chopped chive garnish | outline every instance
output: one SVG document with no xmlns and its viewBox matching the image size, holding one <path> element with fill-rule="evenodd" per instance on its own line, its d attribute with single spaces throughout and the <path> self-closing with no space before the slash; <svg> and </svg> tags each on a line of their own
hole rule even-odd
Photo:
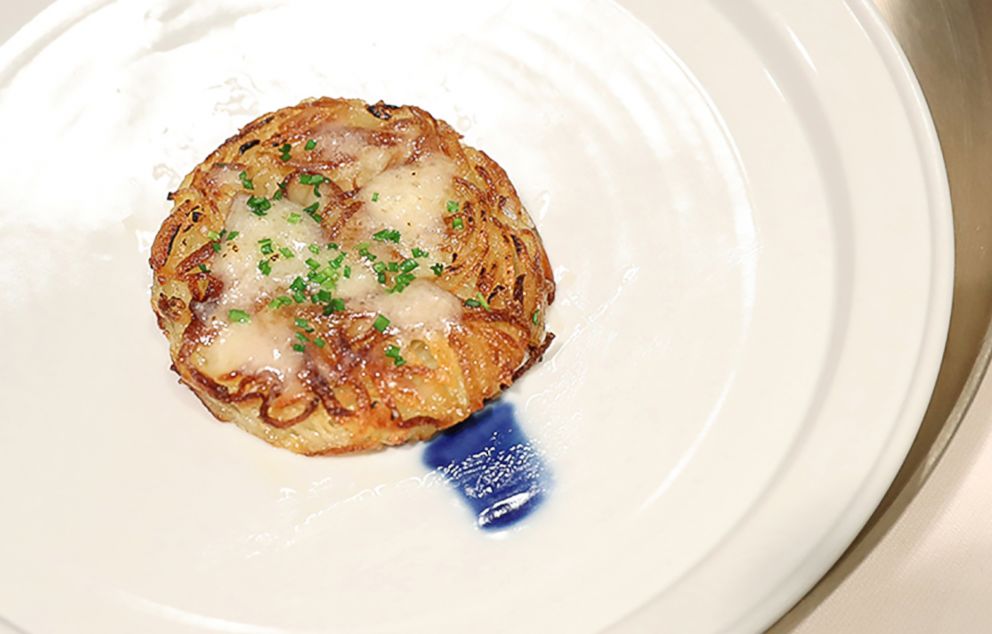
<svg viewBox="0 0 992 634">
<path fill-rule="evenodd" d="M 535 310 L 532 316 L 531 322 L 535 325 L 539 325 L 540 310 Z"/>
<path fill-rule="evenodd" d="M 219 253 L 221 250 L 221 244 L 218 242 L 212 242 L 211 245 L 214 252 Z"/>
<path fill-rule="evenodd" d="M 308 249 L 312 253 L 316 255 L 320 253 L 321 251 L 319 246 L 315 244 L 310 244 L 309 246 L 308 244 Z"/>
<path fill-rule="evenodd" d="M 334 269 L 339 269 L 347 254 L 343 252 L 333 259 L 329 261 L 329 266 Z"/>
<path fill-rule="evenodd" d="M 376 318 L 373 323 L 374 328 L 381 333 L 389 326 L 390 322 L 388 318 L 383 315 L 379 314 Z"/>
<path fill-rule="evenodd" d="M 378 241 L 385 242 L 399 243 L 402 234 L 397 230 L 384 229 L 374 234 L 373 233 L 373 238 Z"/>
<path fill-rule="evenodd" d="M 415 247 L 412 251 L 413 258 L 424 258 L 429 256 L 429 252 L 423 250 Z"/>
<path fill-rule="evenodd" d="M 343 300 L 339 298 L 335 298 L 325 305 L 322 313 L 326 316 L 330 315 L 335 312 L 342 311 L 345 309 L 345 304 Z"/>
<path fill-rule="evenodd" d="M 314 337 L 313 344 L 319 348 L 323 348 L 325 345 L 325 340 L 319 337 L 315 338 Z"/>
<path fill-rule="evenodd" d="M 401 356 L 399 347 L 394 345 L 389 345 L 385 350 L 385 355 L 393 360 L 395 366 L 401 366 L 406 363 L 405 359 Z"/>
<path fill-rule="evenodd" d="M 279 250 L 280 254 L 286 259 L 290 259 L 295 257 L 293 251 L 287 247 L 280 247 Z"/>
<path fill-rule="evenodd" d="M 310 151 L 314 149 L 316 147 L 317 143 L 314 139 L 309 139 L 311 140 L 308 140 L 304 147 L 306 151 Z"/>
<path fill-rule="evenodd" d="M 282 190 L 278 190 L 273 194 L 272 199 L 277 201 L 282 199 L 283 198 L 283 194 Z"/>
<path fill-rule="evenodd" d="M 316 300 L 321 303 L 327 303 L 331 301 L 332 297 L 330 291 L 321 288 L 315 296 Z"/>
<path fill-rule="evenodd" d="M 251 179 L 249 179 L 246 171 L 242 171 L 239 175 L 240 180 L 244 188 L 250 190 L 254 189 L 253 183 Z"/>
<path fill-rule="evenodd" d="M 312 258 L 308 258 L 304 261 L 310 269 L 316 270 L 320 268 L 321 264 L 316 260 Z"/>
<path fill-rule="evenodd" d="M 318 223 L 322 221 L 322 217 L 316 213 L 320 207 L 318 202 L 316 202 L 304 208 L 303 211 L 309 215 L 312 219 Z"/>
<path fill-rule="evenodd" d="M 326 245 L 327 249 L 332 250 L 337 250 L 340 248 L 339 247 L 338 243 L 332 242 Z"/>
<path fill-rule="evenodd" d="M 440 263 L 435 263 L 431 268 L 435 275 L 435 276 L 439 276 L 442 275 L 444 269 L 444 265 Z"/>
<path fill-rule="evenodd" d="M 419 267 L 419 263 L 413 259 L 406 259 L 399 265 L 399 269 L 404 273 L 408 273 Z"/>
<path fill-rule="evenodd" d="M 287 143 L 280 147 L 281 154 L 280 159 L 287 162 L 291 158 L 290 153 L 292 146 Z"/>
<path fill-rule="evenodd" d="M 290 297 L 286 296 L 278 296 L 270 302 L 269 307 L 273 309 L 277 309 L 282 307 L 293 303 L 293 301 Z"/>
<path fill-rule="evenodd" d="M 305 302 L 305 295 L 300 291 L 295 291 L 292 296 L 294 302 L 298 304 Z"/>
<path fill-rule="evenodd" d="M 247 205 L 252 213 L 260 217 L 267 215 L 267 211 L 271 208 L 271 203 L 267 198 L 252 196 L 247 201 Z"/>
<path fill-rule="evenodd" d="M 263 259 L 258 262 L 258 269 L 263 275 L 268 276 L 271 272 L 271 265 L 268 259 Z"/>
<path fill-rule="evenodd" d="M 457 217 L 452 220 L 452 228 L 457 230 L 461 230 L 464 226 L 462 218 L 458 217 Z"/>
<path fill-rule="evenodd" d="M 317 185 L 322 184 L 325 180 L 325 176 L 318 174 L 301 174 L 299 177 L 299 183 L 307 185 Z"/>
<path fill-rule="evenodd" d="M 379 192 L 373 192 L 371 196 L 371 201 L 376 203 L 379 199 Z"/>
<path fill-rule="evenodd" d="M 447 211 L 450 213 L 456 213 L 459 209 L 459 203 L 453 200 L 449 200 L 447 203 Z"/>
<path fill-rule="evenodd" d="M 343 275 L 345 279 L 349 279 L 351 275 L 351 267 L 348 265 L 346 265 L 343 270 Z"/>
<path fill-rule="evenodd" d="M 296 332 L 295 335 L 298 340 L 304 343 L 305 343 L 309 342 L 309 338 L 304 334 L 300 332 Z"/>
<path fill-rule="evenodd" d="M 306 347 L 302 344 L 298 343 L 294 343 L 292 346 L 292 349 L 298 352 L 304 352 Z"/>
<path fill-rule="evenodd" d="M 301 277 L 297 276 L 291 284 L 290 289 L 297 292 L 301 292 L 305 290 L 307 285 L 305 280 Z"/>
<path fill-rule="evenodd" d="M 221 234 L 218 233 L 214 231 L 208 231 L 207 233 L 207 237 L 211 240 L 215 241 L 219 241 L 221 238 Z"/>
<path fill-rule="evenodd" d="M 399 263 L 394 261 L 388 263 L 388 270 L 391 272 L 399 272 Z"/>
<path fill-rule="evenodd" d="M 271 255 L 274 251 L 271 239 L 267 238 L 258 241 L 260 245 L 260 252 L 264 255 Z"/>
<path fill-rule="evenodd" d="M 302 217 L 299 213 L 291 212 L 287 218 L 287 222 L 291 224 L 297 224 L 301 221 Z"/>
<path fill-rule="evenodd" d="M 372 268 L 374 272 L 378 273 L 382 273 L 386 271 L 387 267 L 386 263 L 381 261 L 373 264 Z"/>
<path fill-rule="evenodd" d="M 226 235 L 226 241 L 230 241 L 234 239 L 239 235 L 239 231 L 232 231 Z"/>
<path fill-rule="evenodd" d="M 275 200 L 279 200 L 283 198 L 287 193 L 287 186 L 281 182 L 277 184 L 278 190 L 272 197 Z"/>
<path fill-rule="evenodd" d="M 228 317 L 231 321 L 239 323 L 246 323 L 250 322 L 251 318 L 250 314 L 243 310 L 239 309 L 231 309 L 228 313 Z"/>
<path fill-rule="evenodd" d="M 415 280 L 415 276 L 411 273 L 401 273 L 395 277 L 395 286 L 389 291 L 392 293 L 399 293 L 404 291 L 407 286 Z"/>
<path fill-rule="evenodd" d="M 477 292 L 475 296 L 465 301 L 465 305 L 471 307 L 476 308 L 480 307 L 484 308 L 488 312 L 492 311 L 488 302 L 481 292 Z"/>
<path fill-rule="evenodd" d="M 202 263 L 198 265 L 199 270 L 203 273 L 209 273 L 209 270 L 206 265 Z"/>
<path fill-rule="evenodd" d="M 369 252 L 369 243 L 360 243 L 357 247 L 359 255 L 364 258 L 370 261 L 374 261 L 377 259 L 375 255 Z"/>
</svg>

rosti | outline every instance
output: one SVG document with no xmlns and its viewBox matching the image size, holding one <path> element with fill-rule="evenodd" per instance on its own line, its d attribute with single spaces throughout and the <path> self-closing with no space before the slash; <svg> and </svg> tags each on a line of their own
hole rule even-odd
<svg viewBox="0 0 992 634">
<path fill-rule="evenodd" d="M 150 261 L 153 272 L 152 305 L 169 343 L 174 370 L 218 419 L 231 422 L 272 444 L 306 455 L 370 450 L 422 439 L 460 422 L 506 388 L 541 357 L 554 336 L 545 330 L 545 311 L 554 299 L 555 280 L 539 234 L 503 169 L 484 153 L 463 144 L 450 125 L 415 107 L 321 97 L 272 113 L 251 122 L 198 165 L 169 197 L 175 206 L 154 240 Z"/>
</svg>

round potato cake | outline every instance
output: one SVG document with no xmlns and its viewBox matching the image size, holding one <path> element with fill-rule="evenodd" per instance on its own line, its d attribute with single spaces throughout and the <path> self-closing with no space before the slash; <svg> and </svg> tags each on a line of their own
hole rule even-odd
<svg viewBox="0 0 992 634">
<path fill-rule="evenodd" d="M 174 370 L 218 419 L 229 421 L 272 444 L 306 455 L 370 450 L 422 439 L 460 422 L 506 388 L 540 358 L 554 336 L 545 330 L 545 311 L 554 299 L 555 280 L 539 234 L 503 169 L 484 153 L 463 144 L 452 127 L 419 108 L 322 97 L 265 115 L 247 125 L 198 165 L 169 197 L 175 205 L 155 238 L 149 262 L 153 271 L 152 305 L 169 343 Z"/>
</svg>

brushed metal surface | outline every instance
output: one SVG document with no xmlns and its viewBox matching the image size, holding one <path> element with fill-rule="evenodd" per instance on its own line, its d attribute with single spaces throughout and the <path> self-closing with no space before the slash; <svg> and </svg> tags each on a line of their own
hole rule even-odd
<svg viewBox="0 0 992 634">
<path fill-rule="evenodd" d="M 773 634 L 789 632 L 825 598 L 862 562 L 898 519 L 933 470 L 971 404 L 976 388 L 986 374 L 991 350 L 990 325 L 992 318 L 992 135 L 992 0 L 873 0 L 898 39 L 918 77 L 931 110 L 945 158 L 954 210 L 956 271 L 952 313 L 946 351 L 932 399 L 916 439 L 901 470 L 880 505 L 853 544 L 826 576 L 787 614 L 768 631 Z"/>
</svg>

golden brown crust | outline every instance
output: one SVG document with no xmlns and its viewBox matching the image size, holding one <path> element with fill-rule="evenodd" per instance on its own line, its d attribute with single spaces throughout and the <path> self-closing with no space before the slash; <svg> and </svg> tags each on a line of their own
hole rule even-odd
<svg viewBox="0 0 992 634">
<path fill-rule="evenodd" d="M 271 443 L 303 454 L 327 454 L 369 450 L 423 439 L 461 421 L 508 386 L 540 357 L 553 337 L 544 330 L 544 312 L 554 298 L 554 278 L 542 242 L 505 172 L 487 154 L 461 144 L 457 132 L 419 108 L 322 97 L 268 114 L 248 124 L 198 165 L 169 197 L 174 206 L 152 245 L 150 263 L 153 273 L 152 306 L 168 340 L 175 371 L 218 419 L 232 422 Z M 326 347 L 307 346 L 298 376 L 299 387 L 291 390 L 273 371 L 211 373 L 203 369 L 201 354 L 217 332 L 201 315 L 224 291 L 224 282 L 213 274 L 211 264 L 216 255 L 208 232 L 222 232 L 230 212 L 231 186 L 214 177 L 218 165 L 252 173 L 257 195 L 273 196 L 278 187 L 293 187 L 301 174 L 321 174 L 330 180 L 322 186 L 320 230 L 328 241 L 338 240 L 352 217 L 362 209 L 356 193 L 372 176 L 394 167 L 415 163 L 427 156 L 444 156 L 456 166 L 451 185 L 460 202 L 461 230 L 448 229 L 443 242 L 452 259 L 434 283 L 463 302 L 481 294 L 488 306 L 466 306 L 458 324 L 440 336 L 408 342 L 407 363 L 398 367 L 381 352 L 394 339 L 370 326 L 376 314 L 350 308 L 325 316 L 308 303 L 279 308 L 280 319 L 306 318 L 326 340 Z M 361 141 L 361 147 L 381 150 L 372 169 L 347 152 L 302 151 L 306 142 L 330 123 Z M 283 160 L 281 148 L 285 143 L 295 147 L 289 160 Z"/>
</svg>

